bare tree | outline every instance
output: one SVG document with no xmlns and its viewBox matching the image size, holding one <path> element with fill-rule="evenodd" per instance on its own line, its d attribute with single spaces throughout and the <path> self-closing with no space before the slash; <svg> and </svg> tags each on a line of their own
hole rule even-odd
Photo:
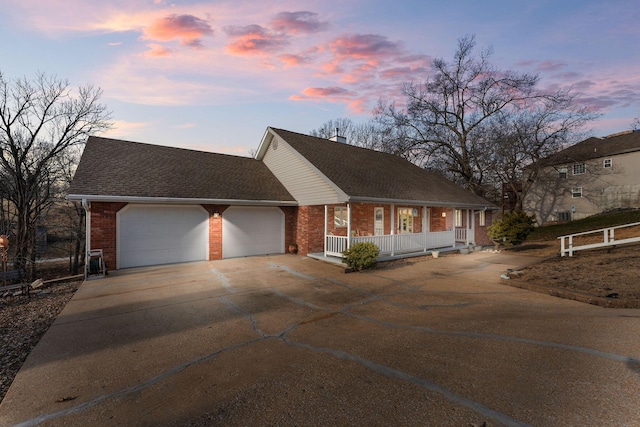
<svg viewBox="0 0 640 427">
<path fill-rule="evenodd" d="M 539 75 L 499 70 L 490 63 L 491 49 L 485 49 L 478 55 L 474 55 L 475 41 L 474 36 L 465 36 L 458 41 L 458 48 L 451 63 L 437 58 L 432 65 L 433 76 L 421 84 L 409 83 L 405 85 L 406 107 L 400 110 L 392 103 L 380 102 L 375 112 L 377 121 L 389 134 L 385 150 L 400 153 L 420 166 L 442 171 L 445 175 L 482 196 L 486 196 L 488 189 L 500 185 L 500 180 L 512 183 L 521 178 L 523 167 L 534 159 L 560 147 L 571 133 L 592 117 L 585 111 L 573 108 L 573 97 L 564 90 L 550 95 L 536 91 Z"/>
<path fill-rule="evenodd" d="M 75 93 L 66 81 L 39 72 L 32 81 L 26 78 L 8 79 L 0 71 L 0 173 L 3 179 L 0 190 L 10 206 L 6 209 L 15 215 L 14 238 L 14 265 L 19 268 L 34 266 L 35 256 L 36 228 L 42 215 L 51 205 L 62 189 L 63 172 L 58 161 L 67 151 L 84 143 L 88 136 L 110 128 L 110 115 L 105 106 L 99 102 L 102 90 L 87 86 L 80 86 Z"/>
<path fill-rule="evenodd" d="M 633 130 L 640 130 L 640 116 L 638 117 L 637 117 L 633 120 L 632 125 L 631 124 Z"/>
<path fill-rule="evenodd" d="M 497 185 L 504 185 L 516 198 L 512 204 L 517 208 L 522 209 L 522 203 L 533 183 L 538 179 L 541 167 L 539 160 L 583 139 L 585 135 L 581 130 L 587 122 L 592 120 L 597 116 L 585 107 L 579 107 L 574 101 L 574 96 L 568 91 L 561 90 L 551 95 L 526 100 L 519 107 L 500 113 L 490 124 L 485 136 L 492 139 L 486 144 L 493 147 L 487 154 L 487 159 L 482 162 L 489 180 L 495 180 Z"/>
<path fill-rule="evenodd" d="M 350 118 L 337 118 L 324 123 L 318 128 L 310 131 L 310 135 L 328 139 L 335 136 L 336 132 L 345 137 L 348 144 L 375 150 L 393 152 L 394 145 L 386 141 L 389 139 L 388 129 L 379 125 L 377 121 L 372 119 L 359 123 L 354 123 Z"/>
</svg>

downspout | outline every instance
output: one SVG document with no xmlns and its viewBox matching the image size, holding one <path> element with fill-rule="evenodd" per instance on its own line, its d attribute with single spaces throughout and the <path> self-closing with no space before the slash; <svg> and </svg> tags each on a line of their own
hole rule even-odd
<svg viewBox="0 0 640 427">
<path fill-rule="evenodd" d="M 85 211 L 85 257 L 84 276 L 84 279 L 87 280 L 87 268 L 89 261 L 90 246 L 91 236 L 91 218 L 90 211 L 91 205 L 84 197 L 81 201 L 81 205 Z"/>
<path fill-rule="evenodd" d="M 327 243 L 328 235 L 327 237 L 328 231 L 328 205 L 324 204 L 324 239 L 323 237 L 324 254 L 325 258 L 327 255 Z M 308 236 L 308 231 L 307 234 Z"/>
</svg>

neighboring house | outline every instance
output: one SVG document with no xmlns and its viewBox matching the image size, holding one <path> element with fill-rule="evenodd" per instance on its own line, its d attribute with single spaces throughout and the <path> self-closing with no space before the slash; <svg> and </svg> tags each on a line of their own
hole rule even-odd
<svg viewBox="0 0 640 427">
<path fill-rule="evenodd" d="M 340 256 L 343 250 L 358 241 L 372 241 L 380 247 L 382 256 L 395 256 L 472 243 L 491 244 L 486 233 L 495 206 L 437 174 L 420 168 L 397 156 L 274 128 L 267 128 L 254 159 L 94 137 L 89 138 L 70 189 L 69 199 L 82 201 L 87 211 L 87 246 L 91 249 L 102 249 L 109 269 L 201 260 L 211 260 L 254 255 L 284 253 L 289 243 L 296 242 L 300 253 L 321 256 Z"/>
<path fill-rule="evenodd" d="M 628 131 L 601 138 L 591 137 L 540 161 L 541 171 L 525 197 L 524 208 L 529 214 L 535 214 L 539 224 L 558 221 L 566 221 L 582 218 L 605 211 L 622 208 L 640 208 L 640 132 Z"/>
</svg>

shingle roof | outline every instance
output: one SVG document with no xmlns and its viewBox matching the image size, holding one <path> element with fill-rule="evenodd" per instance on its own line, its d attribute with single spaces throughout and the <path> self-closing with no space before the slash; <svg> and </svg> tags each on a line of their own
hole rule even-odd
<svg viewBox="0 0 640 427">
<path fill-rule="evenodd" d="M 541 160 L 539 164 L 543 166 L 548 166 L 579 162 L 583 162 L 588 160 L 636 151 L 640 150 L 640 131 L 629 131 L 604 138 L 591 137 Z"/>
<path fill-rule="evenodd" d="M 468 206 L 493 206 L 491 203 L 445 178 L 440 174 L 423 169 L 396 155 L 385 153 L 275 128 L 270 128 L 279 136 L 296 150 L 350 197 L 364 199 L 378 199 L 429 202 L 433 204 Z"/>
<path fill-rule="evenodd" d="M 250 158 L 212 153 L 96 137 L 89 137 L 86 146 L 69 191 L 69 195 L 90 195 L 132 197 L 156 197 L 165 198 L 223 200 L 280 201 L 296 202 L 292 196 L 261 161 Z"/>
</svg>

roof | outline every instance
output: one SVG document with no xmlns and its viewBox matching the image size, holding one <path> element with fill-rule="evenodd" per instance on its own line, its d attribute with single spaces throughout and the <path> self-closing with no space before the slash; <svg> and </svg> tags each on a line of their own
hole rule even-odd
<svg viewBox="0 0 640 427">
<path fill-rule="evenodd" d="M 545 158 L 539 161 L 541 166 L 549 166 L 587 161 L 593 159 L 628 153 L 636 151 L 640 151 L 640 131 L 626 131 L 603 138 L 592 137 L 587 139 Z"/>
<path fill-rule="evenodd" d="M 77 199 L 86 196 L 95 196 L 119 198 L 148 198 L 204 200 L 213 202 L 226 200 L 287 202 L 281 204 L 296 204 L 294 199 L 263 162 L 251 158 L 220 154 L 96 137 L 89 137 L 69 191 L 69 199 Z"/>
<path fill-rule="evenodd" d="M 494 207 L 491 203 L 445 178 L 439 173 L 423 169 L 396 155 L 381 152 L 280 129 L 270 128 L 273 132 L 279 136 L 337 186 L 354 201 L 380 200 L 389 201 L 412 201 L 436 205 L 465 207 L 471 206 Z"/>
</svg>

